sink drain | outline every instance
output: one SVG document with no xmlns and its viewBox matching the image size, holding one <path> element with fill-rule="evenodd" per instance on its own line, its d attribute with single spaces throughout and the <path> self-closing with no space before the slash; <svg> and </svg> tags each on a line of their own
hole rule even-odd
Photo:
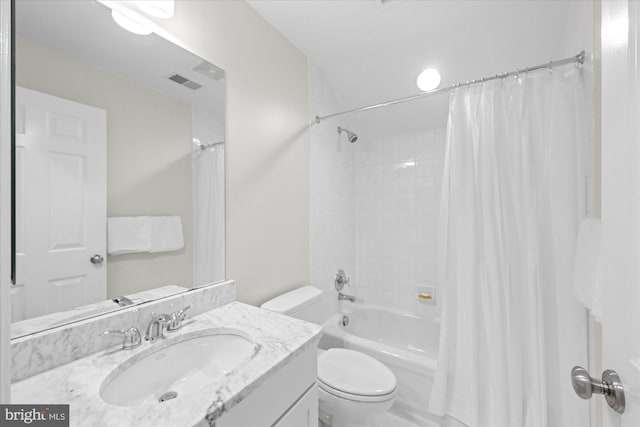
<svg viewBox="0 0 640 427">
<path fill-rule="evenodd" d="M 159 397 L 159 402 L 163 402 L 174 399 L 178 396 L 178 393 L 174 391 L 170 391 L 163 394 Z"/>
</svg>

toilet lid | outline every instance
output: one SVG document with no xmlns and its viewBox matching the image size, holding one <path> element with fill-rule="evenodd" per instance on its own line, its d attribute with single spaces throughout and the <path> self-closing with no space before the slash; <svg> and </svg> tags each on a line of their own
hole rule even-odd
<svg viewBox="0 0 640 427">
<path fill-rule="evenodd" d="M 350 394 L 364 396 L 380 396 L 392 393 L 396 387 L 396 380 L 395 376 L 388 367 L 372 357 L 356 351 L 338 348 L 332 348 L 318 356 L 318 378 L 320 382 L 329 387 L 338 391 Z"/>
</svg>

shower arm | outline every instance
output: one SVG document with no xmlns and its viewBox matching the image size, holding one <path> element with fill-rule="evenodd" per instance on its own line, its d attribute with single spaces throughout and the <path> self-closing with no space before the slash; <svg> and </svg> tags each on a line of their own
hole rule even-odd
<svg viewBox="0 0 640 427">
<path fill-rule="evenodd" d="M 323 116 L 315 116 L 315 123 L 319 124 L 322 121 L 331 118 L 348 114 L 366 111 L 424 98 L 430 96 L 451 91 L 458 88 L 470 86 L 478 83 L 482 83 L 498 79 L 502 79 L 520 74 L 543 69 L 551 69 L 558 66 L 574 63 L 580 65 L 584 64 L 586 57 L 584 49 L 577 55 L 559 60 L 551 61 L 547 63 L 503 73 L 488 77 L 484 77 L 478 80 L 467 81 L 463 83 L 459 83 L 446 87 L 402 98 L 400 98 L 384 102 L 363 107 L 356 108 L 344 111 Z"/>
<path fill-rule="evenodd" d="M 225 141 L 221 141 L 217 142 L 214 142 L 214 143 L 198 145 L 199 149 L 203 151 L 214 146 L 220 145 L 224 144 Z"/>
</svg>

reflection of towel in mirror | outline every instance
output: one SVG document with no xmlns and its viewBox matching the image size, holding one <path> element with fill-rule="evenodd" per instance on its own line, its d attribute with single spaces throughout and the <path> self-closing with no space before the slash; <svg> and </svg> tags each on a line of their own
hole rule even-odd
<svg viewBox="0 0 640 427">
<path fill-rule="evenodd" d="M 591 313 L 598 321 L 601 316 L 601 273 L 600 269 L 601 259 L 600 251 L 601 233 L 601 220 L 593 218 L 586 218 L 580 222 L 576 252 L 576 257 L 574 271 L 574 277 L 573 290 L 576 297 Z"/>
<path fill-rule="evenodd" d="M 181 218 L 178 216 L 168 216 L 162 217 L 150 217 L 150 252 L 152 253 L 174 251 L 181 250 L 184 246 L 184 242 Z"/>
<path fill-rule="evenodd" d="M 148 252 L 151 250 L 150 217 L 146 216 L 140 216 L 136 217 L 112 217 L 108 218 L 107 227 L 107 253 L 110 255 L 118 255 L 132 253 Z"/>
</svg>

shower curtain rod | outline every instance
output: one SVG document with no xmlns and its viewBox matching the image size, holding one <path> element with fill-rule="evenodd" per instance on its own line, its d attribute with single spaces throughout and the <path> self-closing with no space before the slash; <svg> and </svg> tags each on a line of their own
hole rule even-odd
<svg viewBox="0 0 640 427">
<path fill-rule="evenodd" d="M 585 59 L 585 50 L 574 56 L 559 60 L 551 61 L 547 63 L 503 73 L 488 77 L 484 77 L 478 80 L 474 80 L 456 84 L 435 90 L 414 95 L 385 102 L 348 110 L 323 116 L 315 116 L 315 123 L 319 123 L 323 120 L 347 114 L 366 111 L 389 106 L 426 97 L 479 83 L 515 76 L 519 74 L 546 68 L 550 69 L 554 67 L 572 63 L 584 64 Z"/>
</svg>

